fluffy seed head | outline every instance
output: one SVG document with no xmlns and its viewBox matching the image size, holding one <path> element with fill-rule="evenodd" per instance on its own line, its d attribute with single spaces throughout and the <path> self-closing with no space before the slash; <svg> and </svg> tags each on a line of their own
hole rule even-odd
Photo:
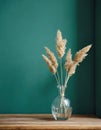
<svg viewBox="0 0 101 130">
<path fill-rule="evenodd" d="M 54 74 L 56 73 L 56 68 L 53 66 L 51 61 L 47 56 L 43 55 L 42 56 L 43 58 L 47 64 L 51 72 Z"/>
<path fill-rule="evenodd" d="M 87 52 L 90 50 L 91 46 L 92 45 L 89 45 L 85 47 L 79 51 L 75 54 L 74 60 L 68 70 L 68 75 L 71 76 L 74 74 L 75 74 L 75 73 L 77 66 L 78 64 L 79 66 L 79 63 L 83 61 L 83 59 L 87 56 Z M 70 52 L 69 51 L 69 53 L 70 53 Z"/>
<path fill-rule="evenodd" d="M 69 49 L 67 53 L 66 59 L 65 66 L 66 71 L 68 72 L 73 62 L 72 59 L 71 49 Z"/>
<path fill-rule="evenodd" d="M 57 32 L 57 39 L 56 44 L 57 42 L 56 47 L 59 58 L 62 58 L 63 57 L 65 53 L 66 45 L 67 40 L 66 39 L 62 39 L 62 34 L 59 29 Z"/>
<path fill-rule="evenodd" d="M 77 65 L 78 64 L 72 63 L 69 69 L 68 73 L 69 77 L 73 75 L 74 74 L 75 74 L 76 69 Z"/>
<path fill-rule="evenodd" d="M 48 55 L 50 60 L 51 60 L 52 64 L 56 69 L 58 66 L 57 60 L 53 52 L 49 50 L 51 49 L 47 48 L 49 47 L 45 47 L 46 52 Z"/>
<path fill-rule="evenodd" d="M 88 55 L 86 53 L 89 51 L 92 45 L 89 45 L 80 50 L 75 54 L 74 61 L 75 62 L 79 65 L 79 63 L 83 61 L 83 59 Z"/>
</svg>

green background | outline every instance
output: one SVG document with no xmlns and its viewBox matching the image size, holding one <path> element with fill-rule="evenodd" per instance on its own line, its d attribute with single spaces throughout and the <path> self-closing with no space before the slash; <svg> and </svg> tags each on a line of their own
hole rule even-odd
<svg viewBox="0 0 101 130">
<path fill-rule="evenodd" d="M 56 33 L 59 28 L 62 31 L 63 37 L 68 40 L 67 49 L 70 47 L 72 49 L 72 53 L 75 54 L 76 51 L 89 44 L 94 44 L 86 59 L 81 64 L 77 69 L 76 73 L 70 80 L 66 92 L 66 96 L 71 100 L 71 104 L 73 108 L 73 113 L 90 114 L 94 114 L 96 109 L 95 106 L 95 68 L 94 54 L 95 32 L 94 34 L 95 28 L 95 11 L 95 5 L 93 0 L 0 0 L 0 113 L 51 113 L 51 104 L 54 99 L 58 94 L 57 85 L 53 75 L 49 72 L 48 68 L 44 62 L 41 55 L 45 53 L 44 46 L 48 46 L 56 54 L 55 46 L 56 48 Z M 96 56 L 100 53 L 99 46 L 101 39 L 100 37 L 97 37 L 98 52 Z M 100 23 L 98 17 L 97 19 L 98 24 L 97 27 L 100 36 L 101 33 L 99 29 Z M 101 92 L 100 85 L 101 81 L 98 82 L 98 91 Z M 100 8 L 100 4 L 98 3 L 99 7 L 97 11 L 99 12 Z M 96 105 L 99 106 L 100 99 L 99 100 Z M 100 94 L 99 94 L 97 98 L 100 98 Z M 96 79 L 100 80 L 99 78 Z M 98 58 L 99 63 L 100 62 Z M 101 73 L 98 74 L 101 75 Z"/>
</svg>

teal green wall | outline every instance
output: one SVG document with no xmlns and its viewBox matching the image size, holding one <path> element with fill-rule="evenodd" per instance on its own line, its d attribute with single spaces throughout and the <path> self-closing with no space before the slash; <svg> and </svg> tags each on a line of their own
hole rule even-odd
<svg viewBox="0 0 101 130">
<path fill-rule="evenodd" d="M 96 40 L 95 38 L 96 42 L 95 41 L 96 44 L 96 114 L 101 117 L 101 0 L 96 0 Z"/>
<path fill-rule="evenodd" d="M 63 36 L 68 40 L 68 47 L 71 47 L 73 54 L 78 50 L 88 44 L 93 44 L 93 0 L 0 0 L 0 113 L 51 113 L 50 109 L 52 101 L 57 95 L 56 81 L 49 71 L 40 54 L 45 53 L 44 46 L 48 46 L 51 50 L 55 51 L 55 45 L 56 32 L 59 28 L 63 32 Z M 76 74 L 70 79 L 66 93 L 66 95 L 71 101 L 73 109 L 73 113 L 95 113 L 94 104 L 94 92 L 93 61 L 93 47 L 88 56 L 85 60 L 77 70 Z"/>
</svg>

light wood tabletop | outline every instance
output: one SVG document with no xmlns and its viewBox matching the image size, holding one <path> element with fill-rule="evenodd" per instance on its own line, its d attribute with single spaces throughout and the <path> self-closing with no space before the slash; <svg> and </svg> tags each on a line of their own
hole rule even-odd
<svg viewBox="0 0 101 130">
<path fill-rule="evenodd" d="M 101 130 L 101 119 L 98 118 L 94 116 L 90 115 L 72 115 L 72 117 L 67 120 L 63 121 L 55 121 L 52 116 L 53 115 L 47 114 L 0 114 L 0 130 Z"/>
</svg>

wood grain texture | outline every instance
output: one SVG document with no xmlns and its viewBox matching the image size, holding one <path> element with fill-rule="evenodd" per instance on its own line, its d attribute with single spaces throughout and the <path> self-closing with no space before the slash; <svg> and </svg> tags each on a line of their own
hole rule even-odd
<svg viewBox="0 0 101 130">
<path fill-rule="evenodd" d="M 0 130 L 101 130 L 101 119 L 98 118 L 94 116 L 89 115 L 91 116 L 77 115 L 75 117 L 75 115 L 68 119 L 69 120 L 63 121 L 55 121 L 52 117 L 51 115 L 47 114 L 17 114 L 13 115 L 15 114 L 1 114 L 0 117 Z"/>
</svg>

